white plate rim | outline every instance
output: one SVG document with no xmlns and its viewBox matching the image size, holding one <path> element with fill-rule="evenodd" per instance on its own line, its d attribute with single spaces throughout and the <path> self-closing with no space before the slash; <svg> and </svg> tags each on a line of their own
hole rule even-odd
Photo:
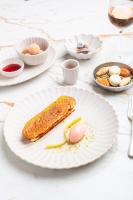
<svg viewBox="0 0 133 200">
<path fill-rule="evenodd" d="M 88 162 L 87 161 L 79 165 L 74 165 L 70 167 L 71 166 L 59 167 L 46 166 L 39 164 L 37 164 L 33 162 L 23 158 L 21 155 L 19 155 L 14 151 L 13 150 L 8 143 L 6 136 L 5 131 L 6 124 L 8 120 L 8 116 L 9 116 L 12 110 L 10 111 L 9 112 L 5 121 L 3 131 L 4 129 L 4 138 L 7 145 L 13 154 L 19 158 L 20 159 L 27 163 L 37 167 L 40 167 L 46 169 L 55 169 L 59 170 L 68 169 L 78 168 L 89 164 L 95 162 L 95 161 L 100 159 L 102 157 L 111 149 L 117 138 L 117 135 L 119 131 L 119 123 L 117 115 L 113 107 L 104 97 L 89 90 L 78 87 L 66 86 L 59 86 L 55 87 L 52 87 L 54 88 L 49 87 L 46 89 L 41 90 L 34 93 L 29 95 L 22 100 L 21 100 L 15 104 L 16 105 L 12 108 L 13 110 L 15 106 L 19 103 L 19 104 L 25 100 L 30 96 L 34 95 L 36 93 L 36 94 L 50 89 L 67 88 L 71 89 L 75 89 L 75 88 L 83 91 L 88 92 L 92 95 L 96 96 L 105 102 L 109 106 L 112 111 L 112 112 L 114 115 L 116 122 L 117 132 L 115 136 L 114 134 L 114 138 L 113 140 L 104 152 L 105 153 L 103 153 L 94 159 Z"/>
</svg>

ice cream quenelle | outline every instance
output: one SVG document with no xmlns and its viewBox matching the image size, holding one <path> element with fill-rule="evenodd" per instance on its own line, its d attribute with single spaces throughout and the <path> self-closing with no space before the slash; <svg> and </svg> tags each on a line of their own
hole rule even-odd
<svg viewBox="0 0 133 200">
<path fill-rule="evenodd" d="M 87 124 L 84 122 L 82 121 L 76 124 L 71 128 L 68 128 L 66 131 L 65 136 L 68 143 L 73 144 L 77 143 L 85 136 L 87 129 Z"/>
</svg>

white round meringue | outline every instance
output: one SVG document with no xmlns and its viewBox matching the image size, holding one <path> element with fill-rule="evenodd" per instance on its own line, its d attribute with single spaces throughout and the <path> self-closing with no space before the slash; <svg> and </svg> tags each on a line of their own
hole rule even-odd
<svg viewBox="0 0 133 200">
<path fill-rule="evenodd" d="M 113 66 L 109 67 L 109 74 L 111 75 L 115 75 L 113 74 L 119 75 L 120 73 L 120 67 L 116 66 Z"/>
<path fill-rule="evenodd" d="M 109 79 L 109 81 L 112 86 L 118 86 L 119 85 L 121 81 L 121 77 L 120 76 L 115 74 L 116 75 L 111 75 Z"/>
</svg>

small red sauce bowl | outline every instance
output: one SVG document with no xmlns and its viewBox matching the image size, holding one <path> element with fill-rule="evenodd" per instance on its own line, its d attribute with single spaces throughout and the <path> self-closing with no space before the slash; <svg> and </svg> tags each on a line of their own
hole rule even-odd
<svg viewBox="0 0 133 200">
<path fill-rule="evenodd" d="M 0 64 L 0 74 L 6 77 L 13 77 L 18 76 L 21 72 L 22 74 L 23 68 L 24 70 L 24 65 L 23 61 L 19 60 L 21 59 L 15 58 L 8 58 L 10 59 L 3 60 Z"/>
</svg>

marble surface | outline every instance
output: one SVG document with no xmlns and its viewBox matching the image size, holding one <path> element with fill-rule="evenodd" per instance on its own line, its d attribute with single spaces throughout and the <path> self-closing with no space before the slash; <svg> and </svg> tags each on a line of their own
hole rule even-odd
<svg viewBox="0 0 133 200">
<path fill-rule="evenodd" d="M 118 30 L 109 23 L 107 15 L 108 0 L 103 0 L 100 2 L 97 0 L 84 0 L 80 1 L 74 0 L 31 0 L 27 1 L 21 0 L 0 0 L 0 52 L 14 47 L 15 43 L 19 40 L 28 36 L 37 35 L 47 37 L 48 39 L 55 48 L 57 52 L 57 59 L 53 67 L 45 73 L 34 79 L 18 85 L 10 87 L 6 87 L 0 88 L 0 101 L 7 101 L 16 102 L 28 95 L 40 89 L 57 86 L 62 78 L 62 74 L 60 65 L 63 60 L 71 56 L 65 55 L 64 43 L 64 39 L 74 34 L 85 33 L 92 33 L 100 36 L 103 42 L 103 48 L 93 59 L 85 61 L 80 61 L 80 74 L 78 82 L 75 86 L 88 89 L 105 97 L 113 106 L 118 116 L 120 126 L 118 136 L 116 143 L 110 151 L 101 159 L 91 164 L 81 168 L 72 170 L 47 170 L 32 166 L 22 161 L 13 154 L 11 152 L 5 143 L 3 136 L 3 123 L 0 124 L 0 180 L 1 184 L 0 191 L 0 197 L 4 200 L 26 200 L 47 199 L 62 200 L 75 199 L 80 200 L 84 198 L 89 198 L 95 200 L 99 199 L 102 200 L 106 199 L 111 200 L 133 200 L 133 194 L 132 190 L 133 180 L 133 160 L 127 157 L 127 153 L 130 135 L 130 123 L 127 118 L 127 107 L 129 95 L 133 95 L 133 88 L 125 92 L 117 94 L 107 92 L 100 89 L 94 84 L 92 74 L 95 67 L 99 64 L 106 61 L 116 60 L 133 65 L 131 61 L 133 58 L 133 28 L 132 26 L 127 29 L 121 39 L 118 36 Z M 2 113 L 9 108 L 1 103 L 0 110 L 0 120 L 2 120 Z"/>
</svg>

